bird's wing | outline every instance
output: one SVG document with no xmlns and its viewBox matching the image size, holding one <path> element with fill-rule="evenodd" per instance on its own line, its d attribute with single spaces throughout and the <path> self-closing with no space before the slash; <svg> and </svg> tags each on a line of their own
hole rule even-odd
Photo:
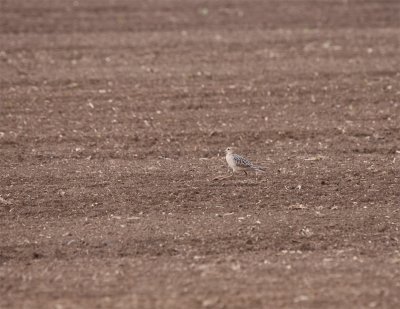
<svg viewBox="0 0 400 309">
<path fill-rule="evenodd" d="M 238 155 L 234 154 L 233 156 L 235 163 L 238 167 L 247 168 L 253 167 L 253 164 L 248 160 Z"/>
</svg>

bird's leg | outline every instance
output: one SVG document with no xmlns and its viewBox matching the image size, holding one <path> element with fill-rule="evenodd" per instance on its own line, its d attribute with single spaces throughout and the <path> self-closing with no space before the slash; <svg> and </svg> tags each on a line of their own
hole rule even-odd
<svg viewBox="0 0 400 309">
<path fill-rule="evenodd" d="M 247 175 L 248 175 L 246 171 L 244 169 L 243 171 L 247 177 Z"/>
</svg>

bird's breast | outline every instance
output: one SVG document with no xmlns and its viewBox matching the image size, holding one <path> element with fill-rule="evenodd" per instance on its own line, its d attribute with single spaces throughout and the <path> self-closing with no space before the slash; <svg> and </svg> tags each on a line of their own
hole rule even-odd
<svg viewBox="0 0 400 309">
<path fill-rule="evenodd" d="M 233 169 L 235 169 L 235 165 L 236 167 L 233 156 L 228 154 L 227 156 L 226 154 L 226 160 L 229 166 Z"/>
</svg>

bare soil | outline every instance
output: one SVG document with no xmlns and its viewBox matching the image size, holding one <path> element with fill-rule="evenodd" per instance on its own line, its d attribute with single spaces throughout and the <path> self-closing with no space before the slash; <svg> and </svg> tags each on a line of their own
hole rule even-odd
<svg viewBox="0 0 400 309">
<path fill-rule="evenodd" d="M 400 178 L 400 2 L 388 0 L 312 1 L 178 0 L 124 1 L 0 0 L 0 308 L 400 308 Z M 211 179 L 228 173 L 222 149 L 233 144 L 240 153 L 268 169 L 263 175 L 238 175 L 220 182 Z"/>
</svg>

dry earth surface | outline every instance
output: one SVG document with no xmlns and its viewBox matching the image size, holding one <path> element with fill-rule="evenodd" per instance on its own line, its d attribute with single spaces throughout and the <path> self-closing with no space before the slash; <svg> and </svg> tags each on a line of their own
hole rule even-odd
<svg viewBox="0 0 400 309">
<path fill-rule="evenodd" d="M 175 0 L 128 1 L 120 0 L 0 0 L 0 308 L 400 308 L 400 178 L 400 1 L 390 0 L 280 0 L 206 0 L 193 1 Z M 228 174 L 222 151 L 227 145 L 235 145 L 239 152 L 268 169 L 264 175 L 239 175 L 219 182 L 211 179 Z"/>
</svg>

